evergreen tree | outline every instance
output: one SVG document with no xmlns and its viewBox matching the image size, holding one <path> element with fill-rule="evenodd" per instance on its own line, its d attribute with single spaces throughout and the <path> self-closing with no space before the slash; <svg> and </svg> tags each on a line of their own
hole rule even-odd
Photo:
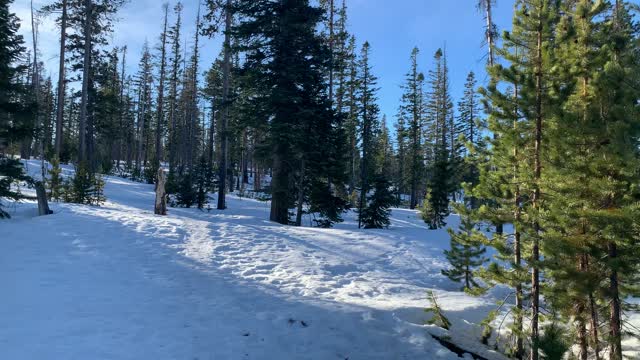
<svg viewBox="0 0 640 360">
<path fill-rule="evenodd" d="M 491 200 L 482 205 L 477 213 L 479 219 L 496 223 L 513 223 L 514 229 L 512 236 L 496 236 L 492 243 L 502 264 L 493 263 L 482 274 L 487 281 L 505 284 L 514 288 L 516 299 L 515 320 L 511 329 L 515 336 L 514 356 L 520 358 L 524 357 L 524 339 L 531 339 L 530 359 L 537 360 L 539 356 L 540 293 L 541 262 L 540 243 L 543 209 L 543 160 L 547 155 L 542 153 L 547 150 L 543 141 L 543 124 L 551 120 L 557 110 L 558 92 L 554 77 L 550 75 L 554 59 L 554 31 L 557 24 L 558 7 L 555 1 L 536 0 L 517 2 L 513 30 L 503 36 L 504 44 L 499 53 L 511 64 L 508 68 L 498 64 L 489 68 L 492 81 L 487 88 L 482 90 L 489 113 L 489 128 L 494 135 L 489 152 L 489 166 L 481 168 L 480 181 L 472 196 Z M 523 300 L 527 275 L 530 283 L 531 318 L 530 335 L 523 334 Z M 530 253 L 525 264 L 523 254 Z"/>
<path fill-rule="evenodd" d="M 365 229 L 375 228 L 376 229 L 388 228 L 390 224 L 389 217 L 391 213 L 390 207 L 395 203 L 395 196 L 390 190 L 390 182 L 382 175 L 375 176 L 374 185 L 374 191 L 368 198 L 367 206 L 359 212 L 359 217 Z"/>
<path fill-rule="evenodd" d="M 169 130 L 168 143 L 168 153 L 170 174 L 168 178 L 172 179 L 172 175 L 175 171 L 179 147 L 178 124 L 179 124 L 178 107 L 179 80 L 181 76 L 181 70 L 180 66 L 182 59 L 181 43 L 182 13 L 183 6 L 180 1 L 174 7 L 174 11 L 176 18 L 174 25 L 169 30 L 167 36 L 171 47 L 168 62 L 170 66 L 169 75 L 168 114 L 167 114 Z"/>
<path fill-rule="evenodd" d="M 234 13 L 246 20 L 233 27 L 232 34 L 238 42 L 237 50 L 245 54 L 245 62 L 241 72 L 255 90 L 254 105 L 267 121 L 269 131 L 267 144 L 270 148 L 273 175 L 271 185 L 272 198 L 270 220 L 284 224 L 289 224 L 289 209 L 295 202 L 290 186 L 294 173 L 291 163 L 295 158 L 310 159 L 308 155 L 316 150 L 301 146 L 300 141 L 310 134 L 303 133 L 311 128 L 311 135 L 317 134 L 314 129 L 330 129 L 335 119 L 331 114 L 330 103 L 326 97 L 326 86 L 323 79 L 329 59 L 327 48 L 315 30 L 322 16 L 322 10 L 311 6 L 307 0 L 286 0 L 279 2 L 263 0 L 236 4 Z M 269 54 L 267 60 L 263 54 Z"/>
<path fill-rule="evenodd" d="M 12 185 L 17 182 L 25 182 L 29 184 L 33 184 L 33 180 L 25 174 L 23 166 L 19 160 L 9 158 L 2 156 L 4 157 L 0 157 L 0 219 L 10 218 L 9 213 L 2 209 L 2 199 L 8 199 L 14 201 L 18 201 L 27 198 L 18 189 L 14 189 Z"/>
<path fill-rule="evenodd" d="M 483 138 L 482 132 L 486 129 L 486 125 L 480 117 L 480 112 L 479 95 L 476 89 L 477 83 L 474 72 L 470 72 L 467 77 L 465 84 L 463 96 L 458 105 L 458 121 L 461 139 L 467 147 L 464 153 L 464 163 L 461 164 L 462 168 L 457 173 L 457 182 L 463 182 L 472 188 L 479 182 L 479 168 L 482 154 L 485 147 L 485 142 Z M 465 195 L 472 208 L 477 206 L 476 200 L 467 194 Z"/>
<path fill-rule="evenodd" d="M 428 189 L 429 194 L 428 198 L 430 202 L 428 206 L 430 210 L 423 218 L 429 225 L 430 229 L 436 229 L 446 225 L 445 219 L 449 214 L 449 196 L 452 191 L 453 170 L 452 165 L 452 149 L 450 139 L 451 131 L 452 103 L 448 88 L 448 71 L 443 51 L 439 48 L 434 55 L 436 65 L 435 69 L 429 72 L 429 81 L 430 89 L 428 102 L 426 106 L 430 127 L 428 135 L 431 141 L 429 158 L 430 158 Z"/>
<path fill-rule="evenodd" d="M 360 181 L 359 223 L 360 228 L 362 225 L 362 218 L 363 210 L 366 205 L 367 196 L 369 191 L 369 182 L 373 175 L 375 167 L 372 164 L 372 156 L 374 153 L 374 137 L 378 129 L 378 125 L 377 121 L 379 113 L 379 108 L 377 104 L 377 77 L 373 74 L 370 62 L 370 44 L 365 42 L 362 48 L 358 66 L 357 85 L 358 112 L 360 117 L 359 126 L 360 138 L 362 150 L 361 152 Z"/>
<path fill-rule="evenodd" d="M 428 324 L 432 324 L 448 330 L 452 325 L 450 321 L 444 314 L 441 307 L 438 303 L 436 294 L 432 291 L 428 291 L 427 296 L 431 306 L 425 309 L 425 312 L 433 314 L 433 318 L 428 321 Z"/>
<path fill-rule="evenodd" d="M 487 251 L 479 240 L 477 234 L 476 225 L 470 217 L 462 211 L 461 222 L 458 233 L 452 229 L 448 229 L 451 240 L 451 249 L 443 251 L 452 268 L 446 270 L 442 270 L 442 274 L 446 276 L 453 281 L 458 282 L 463 282 L 463 290 L 473 293 L 483 289 L 480 286 L 474 279 L 474 273 L 476 269 L 484 264 L 488 260 L 484 255 Z"/>
<path fill-rule="evenodd" d="M 411 64 L 409 72 L 405 75 L 406 81 L 403 86 L 404 92 L 400 109 L 402 120 L 407 119 L 406 130 L 402 129 L 407 140 L 407 145 L 408 177 L 408 181 L 410 189 L 410 208 L 413 209 L 418 205 L 418 190 L 419 182 L 423 177 L 424 172 L 423 167 L 423 139 L 422 132 L 424 125 L 424 108 L 423 89 L 424 75 L 418 71 L 417 59 L 419 52 L 418 48 L 413 48 L 411 55 Z"/>
<path fill-rule="evenodd" d="M 565 5 L 556 36 L 560 44 L 557 48 L 559 68 L 565 69 L 552 75 L 561 78 L 565 89 L 561 115 L 549 130 L 549 164 L 544 188 L 549 195 L 544 225 L 545 231 L 542 244 L 548 276 L 553 281 L 545 289 L 545 298 L 549 298 L 562 317 L 571 321 L 575 329 L 580 359 L 586 359 L 591 353 L 600 358 L 600 330 L 604 330 L 610 359 L 622 359 L 623 320 L 620 316 L 624 309 L 624 297 L 638 295 L 637 280 L 637 256 L 640 252 L 637 236 L 624 230 L 638 219 L 636 200 L 640 195 L 634 185 L 639 165 L 637 150 L 640 113 L 634 103 L 640 96 L 639 89 L 629 85 L 629 81 L 637 81 L 638 63 L 634 61 L 633 26 L 624 7 L 609 7 L 604 3 L 583 0 Z M 608 307 L 608 314 L 600 314 L 598 310 L 600 306 Z M 591 336 L 586 332 L 589 325 Z"/>
<path fill-rule="evenodd" d="M 143 165 L 146 165 L 148 148 L 150 136 L 150 126 L 153 115 L 153 101 L 152 97 L 153 79 L 151 55 L 147 42 L 143 46 L 143 52 L 139 64 L 138 72 L 135 79 L 137 103 L 136 114 L 136 141 L 135 164 L 135 169 L 138 176 L 142 175 Z"/>
<path fill-rule="evenodd" d="M 61 176 L 61 172 L 60 163 L 56 156 L 51 160 L 51 168 L 49 171 L 48 185 L 49 189 L 49 196 L 50 200 L 58 201 L 62 199 L 63 193 L 63 187 L 64 183 Z"/>
<path fill-rule="evenodd" d="M 22 165 L 19 161 L 6 156 L 7 152 L 11 153 L 11 149 L 16 142 L 31 137 L 33 129 L 31 120 L 36 111 L 35 106 L 29 99 L 26 86 L 18 80 L 27 67 L 18 63 L 25 50 L 23 44 L 23 37 L 18 34 L 19 26 L 18 18 L 9 11 L 10 0 L 0 1 L 0 29 L 0 218 L 8 218 L 9 214 L 2 209 L 2 198 L 17 200 L 23 198 L 21 193 L 12 189 L 12 184 L 17 181 L 29 181 L 29 177 L 25 175 Z"/>
</svg>

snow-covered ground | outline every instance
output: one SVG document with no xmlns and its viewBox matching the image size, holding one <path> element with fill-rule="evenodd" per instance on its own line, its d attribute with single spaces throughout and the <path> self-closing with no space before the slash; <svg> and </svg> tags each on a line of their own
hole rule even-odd
<svg viewBox="0 0 640 360">
<path fill-rule="evenodd" d="M 0 223 L 0 359 L 440 359 L 458 359 L 428 334 L 438 330 L 424 324 L 428 318 L 426 292 L 432 288 L 453 325 L 452 341 L 491 359 L 503 358 L 479 345 L 479 323 L 489 310 L 495 308 L 495 294 L 476 299 L 458 291 L 459 287 L 439 273 L 447 264 L 442 252 L 450 245 L 446 231 L 429 231 L 414 211 L 394 209 L 390 230 L 359 230 L 353 214 L 333 229 L 281 226 L 268 221 L 268 203 L 230 196 L 226 211 L 171 208 L 167 217 L 153 215 L 154 186 L 106 176 L 107 203 L 100 207 L 52 203 L 53 216 L 36 217 L 35 205 L 26 202 L 9 209 L 14 219 Z M 29 162 L 31 172 L 37 173 L 38 162 Z M 458 225 L 456 216 L 449 217 L 450 226 Z"/>
</svg>

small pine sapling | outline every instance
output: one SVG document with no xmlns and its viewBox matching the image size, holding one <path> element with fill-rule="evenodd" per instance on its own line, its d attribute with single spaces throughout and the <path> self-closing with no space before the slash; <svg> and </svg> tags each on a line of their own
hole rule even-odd
<svg viewBox="0 0 640 360">
<path fill-rule="evenodd" d="M 433 314 L 433 317 L 426 323 L 438 326 L 447 330 L 450 330 L 451 324 L 447 317 L 443 314 L 442 310 L 438 303 L 436 294 L 432 291 L 428 291 L 427 296 L 430 303 L 429 307 L 425 308 L 425 312 Z"/>
<path fill-rule="evenodd" d="M 442 274 L 446 276 L 454 282 L 463 282 L 462 290 L 472 294 L 481 294 L 485 291 L 474 279 L 474 271 L 489 260 L 483 256 L 487 250 L 483 245 L 477 233 L 476 225 L 469 216 L 463 214 L 461 220 L 458 233 L 452 229 L 448 229 L 450 236 L 451 249 L 443 252 L 451 265 L 451 269 L 441 270 Z"/>
<path fill-rule="evenodd" d="M 48 185 L 49 189 L 49 199 L 52 200 L 58 201 L 62 200 L 64 187 L 63 186 L 63 180 L 61 174 L 60 162 L 56 156 L 51 161 L 52 167 L 49 172 L 50 176 L 47 180 Z"/>
<path fill-rule="evenodd" d="M 106 201 L 106 197 L 104 193 L 105 182 L 103 176 L 99 173 L 95 173 L 97 174 L 92 175 L 92 180 L 93 184 L 90 192 L 90 196 L 89 203 L 96 206 L 100 206 L 102 204 Z"/>
</svg>

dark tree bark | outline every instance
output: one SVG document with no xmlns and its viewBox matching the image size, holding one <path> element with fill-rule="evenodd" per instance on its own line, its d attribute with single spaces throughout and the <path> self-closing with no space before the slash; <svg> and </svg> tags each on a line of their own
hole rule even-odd
<svg viewBox="0 0 640 360">
<path fill-rule="evenodd" d="M 221 124 L 220 128 L 221 136 L 221 154 L 219 170 L 219 187 L 217 205 L 218 210 L 226 209 L 226 189 L 227 171 L 229 156 L 228 152 L 229 142 L 228 129 L 229 107 L 230 74 L 231 68 L 231 45 L 230 41 L 232 20 L 231 5 L 231 0 L 227 0 L 225 8 L 225 31 L 223 69 L 223 93 L 221 115 Z"/>
<path fill-rule="evenodd" d="M 62 0 L 62 10 L 60 30 L 60 49 L 58 82 L 57 97 L 56 122 L 55 154 L 58 159 L 60 158 L 64 141 L 63 136 L 64 107 L 65 101 L 65 91 L 66 87 L 65 76 L 65 57 L 67 18 L 67 0 Z"/>
</svg>

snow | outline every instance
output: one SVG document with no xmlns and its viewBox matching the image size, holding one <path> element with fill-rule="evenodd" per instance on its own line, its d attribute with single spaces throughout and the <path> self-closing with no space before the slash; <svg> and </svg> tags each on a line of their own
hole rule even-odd
<svg viewBox="0 0 640 360">
<path fill-rule="evenodd" d="M 168 217 L 153 215 L 153 186 L 114 177 L 105 177 L 107 202 L 101 208 L 52 202 L 53 215 L 37 218 L 34 203 L 17 204 L 9 209 L 14 219 L 0 222 L 0 285 L 4 292 L 0 304 L 0 359 L 431 359 L 459 359 L 428 334 L 447 335 L 458 345 L 493 360 L 504 358 L 479 344 L 480 329 L 477 325 L 488 311 L 495 308 L 496 293 L 480 298 L 468 296 L 439 272 L 447 264 L 442 251 L 450 246 L 447 231 L 429 231 L 413 210 L 394 209 L 390 230 L 359 230 L 353 213 L 333 229 L 282 226 L 268 221 L 268 203 L 229 195 L 226 211 L 170 208 Z M 448 334 L 426 325 L 427 290 L 433 290 L 454 327 Z M 39 173 L 39 162 L 29 161 L 29 171 Z M 449 217 L 450 226 L 457 226 L 459 220 L 455 216 Z M 62 173 L 69 175 L 73 170 L 66 166 Z"/>
</svg>

